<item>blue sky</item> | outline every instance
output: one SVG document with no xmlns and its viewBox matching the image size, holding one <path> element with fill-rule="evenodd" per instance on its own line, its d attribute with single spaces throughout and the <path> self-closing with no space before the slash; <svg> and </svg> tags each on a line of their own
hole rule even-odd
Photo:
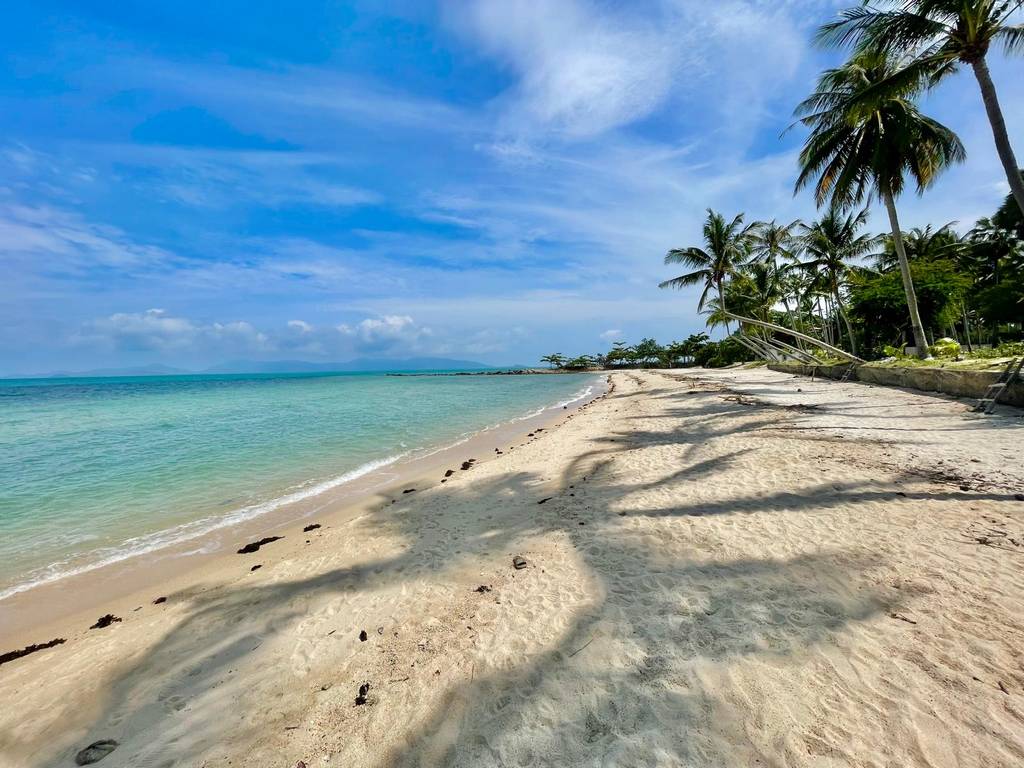
<svg viewBox="0 0 1024 768">
<path fill-rule="evenodd" d="M 580 0 L 400 2 L 50 1 L 6 8 L 0 65 L 0 374 L 151 363 L 198 367 L 237 358 L 341 360 L 357 356 L 443 355 L 494 363 L 530 363 L 546 352 L 601 351 L 617 338 L 681 338 L 703 327 L 692 293 L 659 291 L 656 282 L 672 275 L 660 262 L 668 247 L 698 243 L 705 208 L 785 220 L 815 215 L 809 199 L 791 195 L 800 131 L 781 136 L 820 68 L 835 60 L 808 44 L 813 28 L 846 4 L 827 0 L 658 0 L 615 3 Z M 969 149 L 968 164 L 948 174 L 923 200 L 909 196 L 900 204 L 906 226 L 957 220 L 966 226 L 995 209 L 1006 191 L 974 80 L 965 71 L 927 98 L 926 109 L 958 131 Z M 992 67 L 1018 153 L 1024 153 L 1023 61 L 993 56 Z"/>
</svg>

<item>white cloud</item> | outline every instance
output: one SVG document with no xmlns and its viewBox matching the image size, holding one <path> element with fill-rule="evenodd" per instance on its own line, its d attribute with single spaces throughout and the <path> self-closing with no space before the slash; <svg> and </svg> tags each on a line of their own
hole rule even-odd
<svg viewBox="0 0 1024 768">
<path fill-rule="evenodd" d="M 365 352 L 380 352 L 400 347 L 406 350 L 415 350 L 419 343 L 433 334 L 431 329 L 417 325 L 412 317 L 403 315 L 385 315 L 378 318 L 367 318 L 352 326 L 345 324 L 339 325 L 337 330 L 343 336 L 354 339 L 359 350 Z"/>
<path fill-rule="evenodd" d="M 524 0 L 520 2 L 483 0 L 452 5 L 450 16 L 462 31 L 475 37 L 483 50 L 508 65 L 520 77 L 506 115 L 517 124 L 519 115 L 574 136 L 591 136 L 646 116 L 661 104 L 669 91 L 683 47 L 674 45 L 658 30 L 656 20 L 597 11 L 591 4 L 574 0 Z"/>
<path fill-rule="evenodd" d="M 599 334 L 599 338 L 605 341 L 609 342 L 621 339 L 623 336 L 623 332 L 618 329 L 610 329 Z"/>
<path fill-rule="evenodd" d="M 757 0 L 656 0 L 615 6 L 590 0 L 451 0 L 448 16 L 452 27 L 517 76 L 515 84 L 498 100 L 506 130 L 519 138 L 497 140 L 491 151 L 517 162 L 531 159 L 532 150 L 521 138 L 544 131 L 573 139 L 589 138 L 661 114 L 683 131 L 695 130 L 747 141 L 771 99 L 790 83 L 804 59 L 811 26 L 823 17 L 822 11 L 841 0 L 804 0 L 772 4 Z"/>
<path fill-rule="evenodd" d="M 271 152 L 54 141 L 46 153 L 19 144 L 0 152 L 0 357 L 28 356 L 76 330 L 79 344 L 206 354 L 215 361 L 243 352 L 341 359 L 356 352 L 479 354 L 499 363 L 528 361 L 534 351 L 593 351 L 603 328 L 670 339 L 702 328 L 693 291 L 659 291 L 656 284 L 674 273 L 660 261 L 669 247 L 699 243 L 704 208 L 785 220 L 816 215 L 810 199 L 792 195 L 799 130 L 776 141 L 827 56 L 809 46 L 811 28 L 846 0 L 686 0 L 489 2 L 485 0 L 450 0 L 449 19 L 473 50 L 452 46 L 454 68 L 483 56 L 482 74 L 445 104 L 428 83 L 422 94 L 367 82 L 330 69 L 224 66 L 207 62 L 158 60 L 119 53 L 69 76 L 92 104 L 144 85 L 168 103 L 197 103 L 248 134 L 269 135 L 301 150 Z M 904 227 L 958 220 L 963 228 L 998 205 L 1006 189 L 976 85 L 968 71 L 943 84 L 926 98 L 925 109 L 960 132 L 971 154 L 967 164 L 948 173 L 922 199 L 908 193 L 899 202 Z M 1015 63 L 993 56 L 993 72 L 1011 132 L 1024 125 L 1024 99 Z M 270 215 L 263 209 L 318 205 L 316 216 Z M 352 215 L 351 207 L 378 204 L 385 216 Z M 121 308 L 175 307 L 158 315 Z M 247 317 L 253 322 L 217 323 L 210 317 Z M 881 210 L 870 223 L 876 231 L 886 228 Z M 495 62 L 508 77 L 492 78 Z M 520 332 L 506 331 L 511 316 Z"/>
<path fill-rule="evenodd" d="M 146 351 L 173 353 L 213 347 L 232 350 L 261 351 L 270 348 L 268 337 L 246 322 L 240 321 L 221 323 L 198 324 L 186 318 L 171 316 L 164 309 L 154 308 L 140 313 L 118 313 L 86 323 L 72 339 L 73 343 L 86 346 L 93 346 L 103 349 L 135 352 Z"/>
<path fill-rule="evenodd" d="M 260 330 L 247 321 L 200 321 L 172 314 L 163 309 L 155 308 L 140 312 L 119 312 L 83 323 L 71 340 L 74 346 L 108 352 L 153 353 L 174 359 L 191 358 L 217 361 L 240 355 L 266 356 L 279 354 L 298 355 L 313 359 L 342 359 L 353 354 L 409 354 L 440 349 L 446 346 L 443 341 L 434 342 L 434 332 L 404 315 L 386 315 L 365 318 L 351 325 L 315 325 L 303 320 L 290 320 L 275 329 Z"/>
</svg>

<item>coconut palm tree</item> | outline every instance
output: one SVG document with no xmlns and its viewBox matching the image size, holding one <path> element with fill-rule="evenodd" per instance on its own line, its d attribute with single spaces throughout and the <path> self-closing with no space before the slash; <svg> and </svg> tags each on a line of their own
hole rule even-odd
<svg viewBox="0 0 1024 768">
<path fill-rule="evenodd" d="M 671 249 L 663 260 L 667 264 L 682 264 L 692 269 L 692 271 L 659 284 L 660 288 L 682 288 L 700 284 L 704 285 L 698 304 L 698 311 L 703 311 L 710 292 L 716 290 L 718 297 L 718 309 L 724 311 L 726 307 L 724 285 L 729 276 L 739 267 L 749 261 L 752 242 L 753 225 L 744 226 L 744 214 L 739 214 L 729 222 L 720 214 L 709 208 L 703 228 L 704 248 L 692 247 Z M 727 319 L 725 325 L 728 333 L 729 327 Z"/>
<path fill-rule="evenodd" d="M 911 55 L 912 61 L 897 74 L 897 79 L 914 80 L 925 73 L 933 84 L 965 64 L 971 67 L 979 85 L 997 150 L 1013 195 L 1020 209 L 1024 213 L 1024 185 L 1011 144 L 986 57 L 992 45 L 1001 43 L 1007 54 L 1024 53 L 1024 24 L 1010 24 L 1013 14 L 1024 5 L 1024 0 L 884 0 L 879 4 L 868 4 L 844 11 L 838 21 L 823 26 L 818 33 L 819 40 L 828 44 L 854 44 L 859 50 L 872 49 L 902 56 Z"/>
<path fill-rule="evenodd" d="M 800 154 L 801 171 L 796 184 L 797 191 L 813 183 L 818 206 L 828 203 L 843 211 L 877 197 L 883 202 L 888 212 L 894 245 L 898 257 L 916 348 L 921 357 L 927 356 L 927 344 L 904 246 L 895 201 L 904 190 L 907 175 L 915 181 L 919 194 L 932 184 L 943 169 L 964 159 L 966 153 L 958 137 L 946 127 L 921 113 L 912 100 L 918 84 L 910 82 L 879 89 L 878 84 L 889 81 L 900 65 L 882 51 L 862 51 L 841 67 L 826 71 L 819 79 L 817 90 L 795 110 L 800 122 L 811 129 Z"/>
<path fill-rule="evenodd" d="M 949 222 L 936 229 L 929 224 L 922 228 L 917 227 L 904 234 L 904 246 L 908 259 L 912 262 L 918 260 L 933 260 L 941 258 L 956 258 L 958 254 L 965 246 L 965 242 L 953 229 L 954 222 Z M 885 238 L 884 249 L 873 258 L 876 271 L 884 272 L 898 265 L 897 259 L 891 238 Z"/>
<path fill-rule="evenodd" d="M 797 260 L 797 252 L 799 248 L 799 241 L 794 232 L 801 222 L 796 220 L 787 224 L 781 224 L 773 220 L 769 222 L 756 222 L 752 234 L 752 261 L 769 265 L 780 284 L 780 300 L 783 305 L 787 320 L 793 324 L 792 312 L 790 304 L 792 281 L 787 279 L 790 268 Z"/>
<path fill-rule="evenodd" d="M 743 313 L 767 323 L 772 321 L 772 310 L 783 298 L 782 268 L 778 265 L 770 262 L 751 262 L 735 280 L 734 291 L 745 305 Z"/>
<path fill-rule="evenodd" d="M 857 355 L 856 341 L 843 298 L 844 291 L 851 268 L 871 250 L 877 241 L 876 237 L 861 232 L 867 221 L 868 213 L 867 209 L 845 215 L 831 208 L 823 217 L 809 225 L 801 225 L 802 233 L 800 239 L 806 259 L 798 264 L 811 275 L 811 291 L 829 296 L 834 303 L 837 312 L 844 323 L 852 352 Z"/>
<path fill-rule="evenodd" d="M 769 263 L 776 267 L 781 268 L 785 263 L 794 263 L 800 243 L 794 232 L 803 223 L 798 220 L 785 224 L 780 224 L 773 220 L 769 222 L 756 222 L 752 228 L 751 237 L 752 248 L 751 253 L 754 261 Z"/>
</svg>

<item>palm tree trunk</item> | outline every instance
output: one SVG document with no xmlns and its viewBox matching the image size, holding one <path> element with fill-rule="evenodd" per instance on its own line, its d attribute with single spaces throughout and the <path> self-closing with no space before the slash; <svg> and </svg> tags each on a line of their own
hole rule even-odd
<svg viewBox="0 0 1024 768">
<path fill-rule="evenodd" d="M 906 253 L 894 200 L 890 189 L 886 187 L 881 191 L 888 213 L 892 232 L 894 248 L 896 251 L 900 268 L 918 357 L 924 359 L 928 357 L 928 345 L 920 315 L 915 291 Z"/>
<path fill-rule="evenodd" d="M 992 130 L 998 155 L 1002 163 L 1013 195 L 1023 214 L 1024 212 L 1024 182 L 1012 148 L 994 84 L 985 58 L 981 57 L 972 62 L 972 67 L 980 87 L 984 104 Z"/>
<path fill-rule="evenodd" d="M 738 321 L 741 325 L 745 323 L 756 326 L 764 326 L 771 330 L 803 340 L 816 347 L 823 349 L 834 354 L 838 357 L 858 363 L 865 361 L 843 350 L 828 344 L 812 337 L 772 323 L 765 323 L 759 320 L 729 313 L 724 313 Z"/>
<path fill-rule="evenodd" d="M 857 356 L 857 348 L 852 325 L 850 321 L 837 289 L 835 293 L 835 302 L 840 316 L 845 325 L 849 339 L 851 352 Z"/>
<path fill-rule="evenodd" d="M 787 318 L 794 330 L 801 330 L 801 324 L 798 316 L 799 308 L 795 313 L 790 307 L 788 298 L 783 295 L 782 300 Z M 796 340 L 797 349 L 803 351 L 802 340 Z"/>
<path fill-rule="evenodd" d="M 724 289 L 721 281 L 719 281 L 717 285 L 720 303 L 720 308 L 724 315 L 726 308 L 724 298 Z M 728 319 L 726 319 L 725 324 L 727 336 L 731 336 L 731 332 Z"/>
</svg>

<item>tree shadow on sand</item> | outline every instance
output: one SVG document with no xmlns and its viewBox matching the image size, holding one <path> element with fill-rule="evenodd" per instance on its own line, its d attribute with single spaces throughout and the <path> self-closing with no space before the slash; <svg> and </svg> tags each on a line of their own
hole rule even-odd
<svg viewBox="0 0 1024 768">
<path fill-rule="evenodd" d="M 378 765 L 537 765 L 747 764 L 756 751 L 741 721 L 724 716 L 736 702 L 721 701 L 708 681 L 735 660 L 754 656 L 796 663 L 810 647 L 830 640 L 845 627 L 892 608 L 871 588 L 852 592 L 844 586 L 879 563 L 855 552 L 819 552 L 778 559 L 708 557 L 673 520 L 695 515 L 689 504 L 621 514 L 616 505 L 623 496 L 656 485 L 710 477 L 736 455 L 699 460 L 696 449 L 736 428 L 728 422 L 743 410 L 724 406 L 711 417 L 687 425 L 687 434 L 638 430 L 598 441 L 558 478 L 516 472 L 437 487 L 412 503 L 383 504 L 361 522 L 357 534 L 374 530 L 399 535 L 404 550 L 303 579 L 246 586 L 220 586 L 172 595 L 172 602 L 186 605 L 186 616 L 140 657 L 126 661 L 106 689 L 106 706 L 88 732 L 121 739 L 122 745 L 104 764 L 163 767 L 192 765 L 225 736 L 228 720 L 214 689 L 237 690 L 236 708 L 246 710 L 260 694 L 261 682 L 232 682 L 231 677 L 268 639 L 292 633 L 326 600 L 424 580 L 442 584 L 470 563 L 507 567 L 508 555 L 533 537 L 557 534 L 568 541 L 590 579 L 599 586 L 597 599 L 573 608 L 555 642 L 526 651 L 502 669 L 483 669 L 450 686 L 444 701 L 397 746 L 380 756 Z M 623 482 L 606 469 L 617 453 L 668 444 L 680 446 L 679 463 L 657 479 Z M 714 504 L 713 514 L 778 510 L 773 500 L 731 499 Z M 62 742 L 45 765 L 68 759 L 73 747 Z M 774 501 L 815 506 L 813 492 Z M 632 517 L 658 518 L 653 530 L 640 530 Z M 387 707 L 386 696 L 372 706 Z M 189 718 L 177 716 L 189 706 Z"/>
</svg>

